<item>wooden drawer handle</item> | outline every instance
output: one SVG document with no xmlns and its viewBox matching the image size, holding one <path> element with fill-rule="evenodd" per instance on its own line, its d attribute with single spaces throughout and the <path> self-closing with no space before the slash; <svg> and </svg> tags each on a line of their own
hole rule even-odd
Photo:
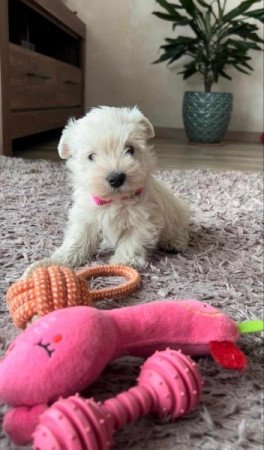
<svg viewBox="0 0 264 450">
<path fill-rule="evenodd" d="M 63 81 L 67 84 L 76 85 L 81 85 L 79 84 L 81 83 L 70 80 L 65 80 Z"/>
<path fill-rule="evenodd" d="M 46 75 L 41 75 L 33 73 L 27 73 L 26 75 L 29 77 L 39 78 L 45 80 L 51 79 L 51 77 Z"/>
</svg>

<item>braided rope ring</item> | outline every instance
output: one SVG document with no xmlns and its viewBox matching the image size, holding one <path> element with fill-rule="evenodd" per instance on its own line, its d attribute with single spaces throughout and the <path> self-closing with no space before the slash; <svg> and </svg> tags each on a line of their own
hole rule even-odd
<svg viewBox="0 0 264 450">
<path fill-rule="evenodd" d="M 42 316 L 54 310 L 69 306 L 92 305 L 92 301 L 97 301 L 102 299 L 119 298 L 131 293 L 140 285 L 141 278 L 138 272 L 131 267 L 118 265 L 104 265 L 85 268 L 75 272 L 67 267 L 59 266 L 40 267 L 35 269 L 30 277 L 24 280 L 20 280 L 16 282 L 8 289 L 6 297 L 8 306 L 15 325 L 19 328 L 25 328 L 27 324 L 35 315 Z M 117 286 L 99 289 L 90 289 L 90 280 L 95 277 L 105 277 L 118 276 L 126 278 L 126 281 Z"/>
</svg>

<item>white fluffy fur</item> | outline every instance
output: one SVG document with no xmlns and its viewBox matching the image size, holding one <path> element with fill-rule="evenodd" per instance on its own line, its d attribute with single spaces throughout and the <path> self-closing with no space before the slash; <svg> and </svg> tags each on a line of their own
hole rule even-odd
<svg viewBox="0 0 264 450">
<path fill-rule="evenodd" d="M 148 253 L 159 245 L 167 250 L 184 250 L 188 242 L 188 232 L 189 210 L 185 203 L 175 197 L 153 177 L 155 158 L 147 141 L 154 136 L 154 130 L 151 124 L 136 107 L 131 108 L 98 107 L 79 120 L 70 120 L 63 132 L 58 149 L 60 156 L 67 160 L 67 165 L 71 173 L 74 194 L 74 202 L 69 214 L 69 218 L 62 246 L 49 258 L 33 264 L 26 270 L 27 275 L 35 266 L 55 263 L 72 267 L 79 266 L 87 262 L 97 250 L 100 245 L 111 248 L 114 252 L 110 263 L 131 265 L 139 268 L 146 264 Z M 115 191 L 106 180 L 108 173 L 116 171 L 126 173 L 125 183 Z M 105 205 L 95 205 L 92 201 L 92 195 L 113 201 Z M 135 150 L 134 155 L 126 154 L 127 146 L 133 146 Z M 138 196 L 133 195 L 137 190 L 143 188 L 143 193 Z M 89 159 L 90 154 L 94 154 L 94 160 Z M 128 200 L 121 199 L 125 196 L 131 196 Z"/>
</svg>

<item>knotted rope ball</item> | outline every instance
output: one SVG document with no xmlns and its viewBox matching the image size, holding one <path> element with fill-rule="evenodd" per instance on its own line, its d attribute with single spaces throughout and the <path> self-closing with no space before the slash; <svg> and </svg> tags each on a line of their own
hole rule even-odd
<svg viewBox="0 0 264 450">
<path fill-rule="evenodd" d="M 85 268 L 77 272 L 77 273 L 67 267 L 61 266 L 40 267 L 34 270 L 31 277 L 16 282 L 8 289 L 6 298 L 13 321 L 18 328 L 25 328 L 27 324 L 35 315 L 42 316 L 60 308 L 83 305 L 90 306 L 92 302 L 102 299 L 122 297 L 131 293 L 137 288 L 140 282 L 141 278 L 138 272 L 130 267 L 124 266 L 105 265 Z M 119 276 L 127 278 L 127 281 L 118 286 L 107 288 L 91 290 L 89 280 L 101 276 Z"/>
</svg>

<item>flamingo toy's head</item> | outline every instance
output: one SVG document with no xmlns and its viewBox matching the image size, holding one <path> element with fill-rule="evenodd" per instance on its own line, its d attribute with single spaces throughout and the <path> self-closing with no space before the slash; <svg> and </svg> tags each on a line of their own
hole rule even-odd
<svg viewBox="0 0 264 450">
<path fill-rule="evenodd" d="M 216 308 L 206 303 L 195 300 L 188 300 L 181 303 L 184 309 L 188 310 L 192 318 L 193 341 L 199 342 L 199 339 L 203 336 L 210 352 L 212 357 L 221 365 L 226 368 L 241 370 L 247 368 L 247 361 L 245 356 L 241 350 L 237 347 L 236 342 L 240 336 L 239 326 L 228 316 Z"/>
<path fill-rule="evenodd" d="M 30 326 L 13 341 L 0 363 L 0 401 L 13 406 L 24 405 L 28 406 L 52 402 L 60 396 L 68 395 L 69 392 L 77 392 L 95 380 L 110 358 L 115 344 L 115 336 L 114 329 L 111 325 L 111 318 L 95 309 L 87 307 L 73 307 L 55 311 L 41 318 Z"/>
</svg>

